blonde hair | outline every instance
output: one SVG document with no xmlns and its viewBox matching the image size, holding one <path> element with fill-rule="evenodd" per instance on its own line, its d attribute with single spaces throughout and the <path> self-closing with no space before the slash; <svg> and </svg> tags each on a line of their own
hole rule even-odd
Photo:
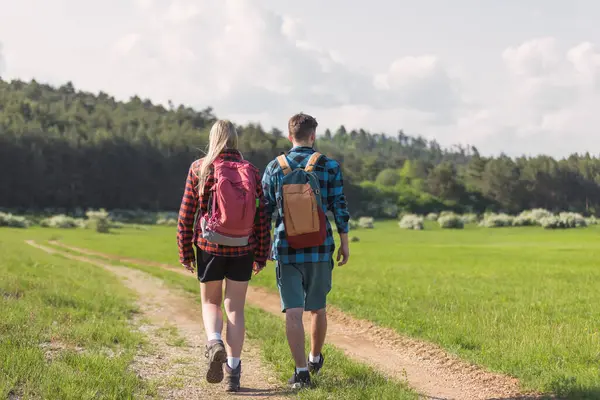
<svg viewBox="0 0 600 400">
<path fill-rule="evenodd" d="M 238 135 L 234 125 L 228 120 L 219 120 L 214 123 L 210 131 L 208 149 L 206 155 L 203 159 L 198 174 L 199 181 L 198 186 L 198 191 L 201 197 L 204 192 L 204 186 L 210 172 L 210 168 L 221 152 L 226 149 L 233 149 L 237 150 L 238 146 Z"/>
</svg>

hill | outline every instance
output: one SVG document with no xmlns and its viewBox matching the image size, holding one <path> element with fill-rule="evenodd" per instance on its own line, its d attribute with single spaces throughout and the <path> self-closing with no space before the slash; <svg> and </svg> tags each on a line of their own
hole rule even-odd
<svg viewBox="0 0 600 400">
<path fill-rule="evenodd" d="M 135 96 L 126 102 L 117 101 L 106 93 L 95 94 L 76 90 L 71 83 L 56 87 L 35 82 L 0 81 L 0 207 L 22 211 L 46 208 L 61 209 L 68 212 L 84 208 L 173 210 L 178 208 L 187 169 L 192 160 L 200 156 L 206 145 L 210 127 L 217 117 L 211 108 L 196 110 L 182 105 L 165 107 Z M 463 211 L 505 210 L 511 212 L 537 207 L 594 213 L 600 205 L 600 159 L 588 155 L 574 155 L 561 161 L 544 156 L 514 159 L 504 156 L 486 159 L 473 147 L 442 148 L 437 142 L 399 132 L 395 136 L 361 130 L 348 131 L 342 126 L 335 131 L 325 130 L 318 140 L 317 149 L 342 162 L 351 211 L 354 215 L 395 216 L 399 211 L 424 212 L 452 209 Z M 239 126 L 241 148 L 246 158 L 261 167 L 290 146 L 286 134 L 276 129 L 267 131 L 258 124 Z"/>
</svg>

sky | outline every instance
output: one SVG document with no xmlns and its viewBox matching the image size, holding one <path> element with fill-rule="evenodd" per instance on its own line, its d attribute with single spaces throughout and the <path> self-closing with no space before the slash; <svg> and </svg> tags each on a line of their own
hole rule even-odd
<svg viewBox="0 0 600 400">
<path fill-rule="evenodd" d="M 447 146 L 455 144 L 474 145 L 484 154 L 534 155 L 543 154 L 562 157 L 574 152 L 600 154 L 600 2 L 596 0 L 510 0 L 496 1 L 470 0 L 373 0 L 365 1 L 319 0 L 289 1 L 269 0 L 0 0 L 0 76 L 4 79 L 32 79 L 57 85 L 70 81 L 79 89 L 95 92 L 103 91 L 123 100 L 135 95 L 165 104 L 170 100 L 200 109 L 211 106 L 218 117 L 231 119 L 237 123 L 258 122 L 266 129 L 274 127 L 284 130 L 289 116 L 301 111 L 316 116 L 321 132 L 344 125 L 348 129 L 362 128 L 375 133 L 421 135 Z"/>
</svg>

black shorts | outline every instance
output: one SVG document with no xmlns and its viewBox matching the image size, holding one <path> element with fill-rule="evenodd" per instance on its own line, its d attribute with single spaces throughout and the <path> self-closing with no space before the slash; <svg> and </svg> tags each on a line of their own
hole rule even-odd
<svg viewBox="0 0 600 400">
<path fill-rule="evenodd" d="M 245 282 L 250 281 L 253 270 L 254 255 L 250 253 L 244 256 L 234 257 L 216 256 L 203 251 L 199 249 L 196 249 L 197 256 L 196 261 L 198 280 L 203 283 L 222 280 L 226 278 L 233 281 Z"/>
</svg>

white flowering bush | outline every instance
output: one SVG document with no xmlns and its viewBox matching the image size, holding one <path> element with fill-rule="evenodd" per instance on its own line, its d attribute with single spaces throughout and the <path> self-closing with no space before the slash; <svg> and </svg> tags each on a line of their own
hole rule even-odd
<svg viewBox="0 0 600 400">
<path fill-rule="evenodd" d="M 446 212 L 438 218 L 438 223 L 442 229 L 464 229 L 464 222 L 460 216 L 453 213 Z"/>
<path fill-rule="evenodd" d="M 413 214 L 408 214 L 403 216 L 399 223 L 399 227 L 403 229 L 419 230 L 423 230 L 424 229 L 423 222 L 423 218 L 417 215 Z"/>
<path fill-rule="evenodd" d="M 541 222 L 541 226 L 546 229 L 564 229 L 584 227 L 588 226 L 588 222 L 581 214 L 569 212 L 562 212 L 557 216 L 553 215 L 548 217 L 543 218 Z"/>
<path fill-rule="evenodd" d="M 439 214 L 435 213 L 429 213 L 428 215 L 427 213 L 426 219 L 429 221 L 437 221 L 439 217 Z"/>
<path fill-rule="evenodd" d="M 564 227 L 561 222 L 559 218 L 557 216 L 551 215 L 553 216 L 548 216 L 541 219 L 540 224 L 544 229 L 557 229 L 562 228 Z"/>
<path fill-rule="evenodd" d="M 370 217 L 361 217 L 358 222 L 359 227 L 363 229 L 374 229 L 374 218 Z"/>
<path fill-rule="evenodd" d="M 503 213 L 496 214 L 490 213 L 492 214 L 486 214 L 482 220 L 479 225 L 483 227 L 492 228 L 505 227 L 509 227 L 513 225 L 514 217 Z"/>
<path fill-rule="evenodd" d="M 479 222 L 479 216 L 476 214 L 472 213 L 469 213 L 462 215 L 461 218 L 462 219 L 464 224 L 475 224 Z"/>
<path fill-rule="evenodd" d="M 157 225 L 168 226 L 177 226 L 178 222 L 177 223 L 177 219 L 173 218 L 159 218 L 156 223 Z"/>
<path fill-rule="evenodd" d="M 29 220 L 22 216 L 17 216 L 7 213 L 0 212 L 0 227 L 24 228 L 28 228 L 31 224 Z"/>
<path fill-rule="evenodd" d="M 586 219 L 587 225 L 591 226 L 592 225 L 598 225 L 598 221 L 596 217 L 594 216 L 592 216 Z"/>
<path fill-rule="evenodd" d="M 539 209 L 526 210 L 517 216 L 513 221 L 513 226 L 541 226 L 541 221 L 545 218 L 551 217 L 554 215 L 549 211 L 544 209 L 538 208 Z"/>
<path fill-rule="evenodd" d="M 48 218 L 43 219 L 39 222 L 41 227 L 54 228 L 66 229 L 77 228 L 85 228 L 85 221 L 82 219 L 76 219 L 63 214 L 59 214 Z"/>
<path fill-rule="evenodd" d="M 586 227 L 587 223 L 586 219 L 579 213 L 567 212 L 562 212 L 558 216 L 565 228 L 573 228 Z"/>
<path fill-rule="evenodd" d="M 85 213 L 88 219 L 91 227 L 99 233 L 109 233 L 110 231 L 111 221 L 108 213 L 103 209 L 99 209 L 101 210 L 95 211 L 91 210 Z"/>
</svg>

